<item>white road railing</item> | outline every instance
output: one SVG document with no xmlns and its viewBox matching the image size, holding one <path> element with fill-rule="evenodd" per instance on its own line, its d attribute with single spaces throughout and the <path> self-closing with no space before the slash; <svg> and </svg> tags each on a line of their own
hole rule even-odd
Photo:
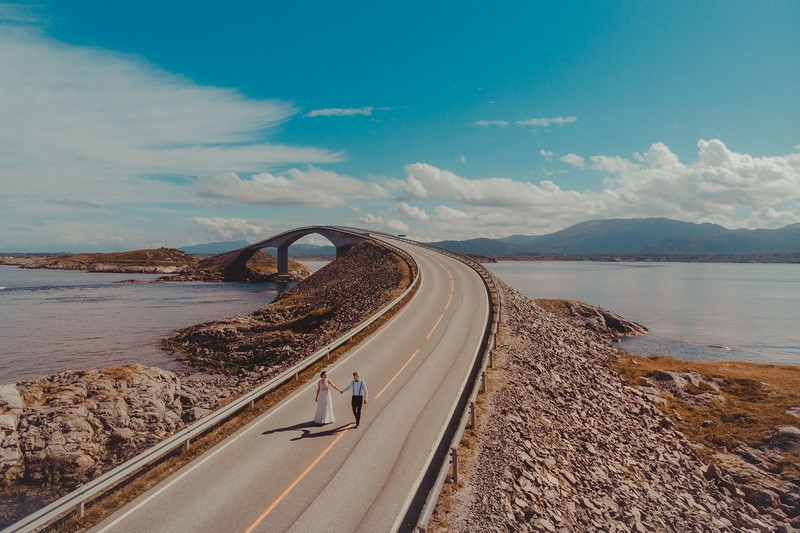
<svg viewBox="0 0 800 533">
<path fill-rule="evenodd" d="M 412 257 L 406 252 L 391 244 L 381 240 L 379 242 L 388 246 L 405 258 L 414 273 L 413 279 L 405 291 L 377 313 L 346 334 L 285 371 L 209 415 L 188 426 L 156 445 L 66 495 L 47 506 L 4 529 L 2 533 L 17 533 L 34 531 L 44 527 L 71 512 L 76 512 L 83 517 L 86 503 L 107 492 L 123 481 L 132 477 L 145 467 L 181 448 L 188 449 L 191 442 L 241 411 L 253 406 L 256 401 L 275 389 L 291 380 L 298 379 L 300 373 L 319 361 L 330 356 L 331 352 L 349 342 L 356 336 L 399 304 L 415 287 L 419 278 L 419 269 Z M 343 229 L 364 234 L 363 230 L 359 231 L 351 228 L 335 228 Z"/>
</svg>

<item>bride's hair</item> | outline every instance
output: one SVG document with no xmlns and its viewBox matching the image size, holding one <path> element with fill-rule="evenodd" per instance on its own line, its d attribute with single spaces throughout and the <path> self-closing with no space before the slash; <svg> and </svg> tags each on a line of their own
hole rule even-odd
<svg viewBox="0 0 800 533">
<path fill-rule="evenodd" d="M 326 375 L 326 371 L 322 371 L 320 375 L 320 378 L 324 377 Z"/>
</svg>

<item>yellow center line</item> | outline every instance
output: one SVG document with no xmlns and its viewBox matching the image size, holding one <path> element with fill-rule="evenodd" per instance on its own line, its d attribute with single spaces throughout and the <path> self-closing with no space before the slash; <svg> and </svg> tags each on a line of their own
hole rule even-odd
<svg viewBox="0 0 800 533">
<path fill-rule="evenodd" d="M 347 432 L 343 431 L 328 446 L 291 484 L 258 518 L 246 531 L 245 533 L 251 533 L 275 508 L 293 489 L 319 462 L 338 442 Z"/>
<path fill-rule="evenodd" d="M 421 348 L 417 348 L 417 349 L 412 355 L 405 363 L 389 381 L 378 393 L 375 397 L 376 401 L 384 392 L 396 379 L 403 371 L 419 352 Z"/>
<path fill-rule="evenodd" d="M 441 314 L 439 318 L 436 323 L 433 327 L 432 329 L 426 337 L 426 340 L 428 340 L 436 329 L 444 317 L 444 314 Z"/>
<path fill-rule="evenodd" d="M 251 533 L 280 503 L 308 474 L 324 457 L 338 442 L 347 432 L 342 431 L 327 447 L 287 488 L 251 525 L 244 533 Z M 400 375 L 420 351 L 421 347 L 416 350 L 396 373 L 377 394 L 374 399 L 377 400 Z M 453 297 L 454 285 L 453 277 L 448 269 L 448 274 L 451 278 L 451 294 L 445 309 L 448 309 Z M 439 318 L 425 339 L 428 340 L 436 329 L 444 317 L 444 312 Z"/>
</svg>

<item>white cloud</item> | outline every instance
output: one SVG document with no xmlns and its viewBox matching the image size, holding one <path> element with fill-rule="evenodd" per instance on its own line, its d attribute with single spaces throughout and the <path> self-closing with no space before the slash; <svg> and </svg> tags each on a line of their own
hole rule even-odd
<svg viewBox="0 0 800 533">
<path fill-rule="evenodd" d="M 547 127 L 551 125 L 556 125 L 560 126 L 566 124 L 570 124 L 577 121 L 577 117 L 573 116 L 569 116 L 565 117 L 535 118 L 515 121 L 518 126 L 543 127 Z"/>
<path fill-rule="evenodd" d="M 699 140 L 697 161 L 684 163 L 662 143 L 655 143 L 643 154 L 636 154 L 630 159 L 618 156 L 592 156 L 588 160 L 576 154 L 569 158 L 574 164 L 584 160 L 584 167 L 605 177 L 602 190 L 568 190 L 549 180 L 534 183 L 498 178 L 468 179 L 430 165 L 418 163 L 406 167 L 407 180 L 394 184 L 408 200 L 404 206 L 395 208 L 394 212 L 408 220 L 415 220 L 413 200 L 438 201 L 442 203 L 426 221 L 432 234 L 438 233 L 439 238 L 467 238 L 475 236 L 502 236 L 514 233 L 534 234 L 552 231 L 592 218 L 666 217 L 695 222 L 713 222 L 728 227 L 780 227 L 800 221 L 800 152 L 796 151 L 786 155 L 758 157 L 732 151 L 719 140 Z"/>
<path fill-rule="evenodd" d="M 545 150 L 546 149 L 540 149 L 539 153 L 544 159 L 550 163 L 552 163 L 554 154 L 553 152 Z"/>
<path fill-rule="evenodd" d="M 472 123 L 473 126 L 478 127 L 492 127 L 492 126 L 505 128 L 509 126 L 509 122 L 504 120 L 479 120 Z"/>
<path fill-rule="evenodd" d="M 462 163 L 466 163 L 467 159 L 465 155 L 459 155 L 458 160 L 458 161 Z"/>
<path fill-rule="evenodd" d="M 214 240 L 246 240 L 250 242 L 254 242 L 265 238 L 273 233 L 260 226 L 251 223 L 244 219 L 236 218 L 210 217 L 197 217 L 189 220 L 191 225 L 200 230 L 205 239 Z"/>
<path fill-rule="evenodd" d="M 244 179 L 235 173 L 222 173 L 211 178 L 199 179 L 196 184 L 197 193 L 204 198 L 220 200 L 243 204 L 299 207 L 328 208 L 346 204 L 348 199 L 368 197 L 384 197 L 388 194 L 381 185 L 368 183 L 349 176 L 342 175 L 310 166 L 307 170 L 291 169 L 283 175 L 264 173 L 254 175 L 249 179 Z"/>
<path fill-rule="evenodd" d="M 305 116 L 310 118 L 323 116 L 328 117 L 356 116 L 360 115 L 365 116 L 369 116 L 376 110 L 389 110 L 389 107 L 380 107 L 378 108 L 369 106 L 358 108 L 333 108 L 319 109 L 310 111 L 303 116 Z"/>
<path fill-rule="evenodd" d="M 183 176 L 209 175 L 227 171 L 260 171 L 279 164 L 337 161 L 342 155 L 319 149 L 267 143 L 266 132 L 297 112 L 288 102 L 250 99 L 232 89 L 202 86 L 160 69 L 140 59 L 93 48 L 72 46 L 50 39 L 33 26 L 0 24 L 0 147 L 0 176 L 6 193 L 36 196 L 40 190 L 57 197 L 77 196 L 94 203 L 162 199 L 165 188 L 178 200 L 179 191 L 165 183 L 140 182 L 142 175 Z"/>
<path fill-rule="evenodd" d="M 401 220 L 387 217 L 383 214 L 376 215 L 368 214 L 359 218 L 359 222 L 365 225 L 365 229 L 369 229 L 383 231 L 389 233 L 399 233 L 408 234 L 411 228 Z"/>
<path fill-rule="evenodd" d="M 491 178 L 476 180 L 464 178 L 452 172 L 423 163 L 416 163 L 406 166 L 407 179 L 399 185 L 403 193 L 412 199 L 430 199 L 443 198 L 455 200 L 465 205 L 518 207 L 535 205 L 547 201 L 543 194 L 543 189 L 534 184 L 503 178 Z"/>
<path fill-rule="evenodd" d="M 425 210 L 415 206 L 412 206 L 405 202 L 400 202 L 394 205 L 393 205 L 390 211 L 401 214 L 408 218 L 418 221 L 425 221 L 429 220 L 429 217 Z"/>
<path fill-rule="evenodd" d="M 571 166 L 579 168 L 584 168 L 585 164 L 585 159 L 581 156 L 573 153 L 569 153 L 559 158 L 559 160 Z"/>
</svg>

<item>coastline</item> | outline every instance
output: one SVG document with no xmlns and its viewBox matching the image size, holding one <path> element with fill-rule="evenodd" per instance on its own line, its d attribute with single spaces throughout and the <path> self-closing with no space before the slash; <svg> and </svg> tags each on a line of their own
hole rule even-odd
<svg viewBox="0 0 800 533">
<path fill-rule="evenodd" d="M 643 391 L 627 383 L 608 361 L 620 355 L 610 342 L 614 334 L 597 334 L 596 325 L 555 309 L 547 310 L 501 282 L 505 313 L 501 320 L 494 368 L 489 373 L 489 391 L 479 407 L 478 427 L 462 442 L 460 453 L 462 467 L 458 486 L 446 485 L 432 521 L 431 531 L 509 530 L 532 531 L 585 530 L 651 531 L 656 530 L 712 530 L 791 531 L 800 525 L 800 501 L 796 485 L 742 459 L 745 464 L 709 462 L 700 445 L 676 428 L 676 422 L 654 403 L 654 391 Z M 783 439 L 764 434 L 766 443 L 778 443 L 790 452 L 800 441 L 792 439 L 797 427 L 780 432 Z"/>
<path fill-rule="evenodd" d="M 177 331 L 163 343 L 185 358 L 195 370 L 191 373 L 174 372 L 135 364 L 91 370 L 67 371 L 0 386 L 0 529 L 146 449 L 191 422 L 206 415 L 230 399 L 277 374 L 360 323 L 402 292 L 413 278 L 405 260 L 388 249 L 367 243 L 356 246 L 348 255 L 320 270 L 317 274 L 283 292 L 279 298 L 254 313 L 197 325 Z M 264 342 L 256 353 L 251 347 Z"/>
<path fill-rule="evenodd" d="M 564 527 L 572 522 L 589 528 L 616 527 L 632 530 L 674 523 L 690 526 L 709 519 L 719 531 L 738 524 L 757 528 L 760 522 L 747 522 L 746 513 L 755 513 L 758 521 L 771 527 L 795 522 L 783 506 L 797 504 L 778 487 L 754 489 L 742 481 L 742 465 L 713 466 L 695 444 L 673 428 L 677 425 L 652 399 L 662 394 L 627 384 L 609 361 L 616 357 L 632 359 L 640 357 L 616 352 L 611 345 L 621 335 L 643 335 L 648 329 L 601 308 L 567 300 L 530 300 L 504 285 L 510 316 L 502 319 L 497 372 L 491 376 L 490 399 L 481 409 L 481 427 L 470 436 L 474 455 L 489 452 L 488 465 L 505 476 L 488 489 L 469 483 L 482 476 L 493 479 L 475 460 L 467 462 L 466 481 L 457 493 L 445 491 L 446 509 L 453 509 L 454 517 L 439 517 L 442 530 L 461 529 L 459 518 L 471 512 L 469 498 L 486 490 L 506 495 L 509 508 L 478 507 L 478 514 L 514 527 L 548 530 L 547 524 Z M 184 352 L 199 370 L 218 373 L 205 380 L 142 366 L 114 367 L 94 371 L 66 372 L 26 381 L 22 387 L 0 391 L 0 434 L 6 433 L 0 465 L 23 454 L 37 455 L 41 462 L 23 470 L 35 474 L 24 491 L 33 496 L 55 497 L 68 486 L 90 479 L 131 453 L 151 444 L 148 438 L 162 438 L 281 368 L 282 361 L 271 367 L 236 346 L 253 342 L 252 316 L 221 320 L 177 332 L 170 344 L 203 348 Z M 620 475 L 615 469 L 644 471 L 646 477 L 619 481 L 628 493 L 616 493 L 604 484 Z M 686 504 L 678 515 L 671 515 L 665 499 L 651 499 L 648 490 L 665 491 Z M 12 425 L 18 428 L 30 404 L 44 406 L 26 421 L 30 440 L 14 439 Z M 308 329 L 321 336 L 331 327 L 330 317 L 314 315 Z M 341 272 L 317 278 L 320 291 L 340 283 Z M 235 364 L 221 366 L 210 353 L 238 353 Z M 292 357 L 302 357 L 316 342 L 291 344 Z M 3 501 L 18 508 L 19 493 L 8 484 Z M 631 493 L 638 494 L 637 512 L 629 515 L 620 510 L 631 502 Z M 113 428 L 102 445 L 92 440 L 102 426 Z M 77 454 L 66 456 L 61 451 L 83 442 L 92 444 Z M 126 395 L 147 400 L 123 413 L 122 404 L 131 403 Z M 4 479 L 20 475 L 19 463 L 2 471 Z M 640 464 L 638 452 L 663 465 Z M 704 502 L 715 510 L 703 513 L 692 509 Z M 312 313 L 327 306 L 317 300 L 306 310 Z M 75 420 L 93 417 L 101 423 L 87 426 Z M 88 396 L 103 398 L 105 405 L 87 403 Z M 512 392 L 511 398 L 497 396 L 494 390 Z M 687 483 L 688 493 L 675 486 L 678 481 Z M 353 265 L 332 262 L 345 270 L 352 271 Z M 276 332 L 293 321 L 276 322 Z M 630 438 L 642 439 L 637 445 L 626 441 Z M 628 455 L 615 456 L 620 446 Z M 59 468 L 46 467 L 52 458 Z M 645 449 L 648 445 L 657 451 L 655 456 Z M 559 457 L 569 457 L 573 463 L 564 463 Z M 511 480 L 506 474 L 507 469 L 516 473 Z M 612 455 L 610 463 L 601 456 Z"/>
</svg>

